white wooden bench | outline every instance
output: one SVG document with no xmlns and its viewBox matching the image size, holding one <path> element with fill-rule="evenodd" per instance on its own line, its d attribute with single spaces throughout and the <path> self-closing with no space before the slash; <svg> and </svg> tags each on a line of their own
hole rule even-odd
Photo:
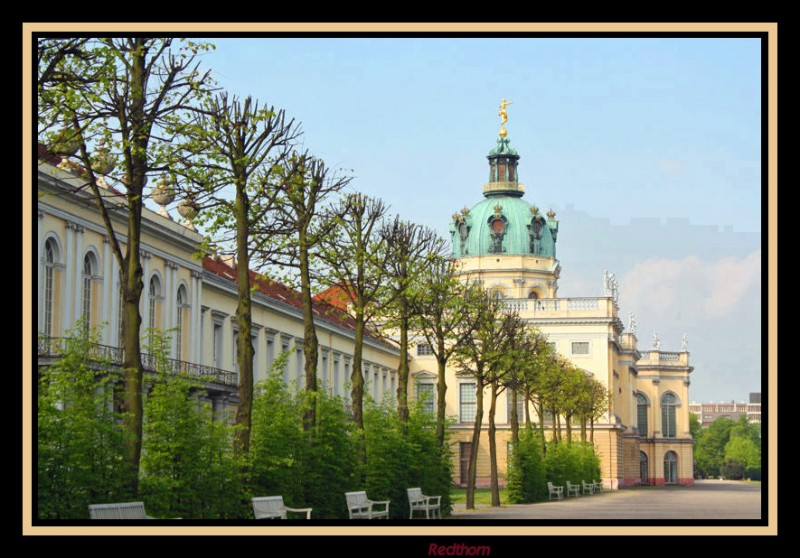
<svg viewBox="0 0 800 558">
<path fill-rule="evenodd" d="M 365 491 L 345 493 L 349 516 L 350 519 L 371 519 L 384 517 L 388 519 L 390 501 L 373 501 L 368 499 Z M 375 506 L 384 506 L 384 509 L 374 509 Z"/>
<path fill-rule="evenodd" d="M 573 494 L 577 497 L 580 495 L 579 490 L 580 490 L 580 486 L 576 484 L 572 484 L 570 481 L 566 481 L 567 492 L 567 496 Z"/>
<path fill-rule="evenodd" d="M 588 494 L 590 495 L 594 493 L 594 486 L 593 482 L 591 483 L 587 483 L 584 481 L 582 481 L 583 493 L 584 494 Z"/>
<path fill-rule="evenodd" d="M 149 520 L 154 518 L 145 514 L 144 502 L 127 502 L 123 503 L 93 504 L 88 506 L 91 519 L 108 520 Z"/>
<path fill-rule="evenodd" d="M 554 499 L 558 500 L 562 500 L 564 496 L 563 493 L 563 486 L 554 486 L 552 482 L 547 482 L 547 485 L 549 493 L 549 501 Z"/>
<path fill-rule="evenodd" d="M 312 508 L 292 508 L 285 506 L 284 501 L 282 496 L 270 496 L 266 497 L 253 497 L 252 502 L 255 519 L 287 519 L 287 512 L 306 513 L 306 520 L 311 518 Z"/>
<path fill-rule="evenodd" d="M 422 492 L 420 487 L 407 489 L 410 511 L 410 519 L 412 519 L 415 511 L 424 512 L 427 519 L 431 517 L 436 518 L 437 514 L 441 520 L 441 511 L 440 506 L 441 496 L 425 496 Z"/>
<path fill-rule="evenodd" d="M 604 492 L 604 489 L 602 481 L 597 481 L 593 483 L 594 491 L 596 493 L 600 492 L 600 493 Z"/>
</svg>

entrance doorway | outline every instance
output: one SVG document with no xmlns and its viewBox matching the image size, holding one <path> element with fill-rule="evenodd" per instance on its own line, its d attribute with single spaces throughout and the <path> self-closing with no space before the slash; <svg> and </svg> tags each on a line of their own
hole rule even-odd
<svg viewBox="0 0 800 558">
<path fill-rule="evenodd" d="M 646 453 L 640 450 L 640 476 L 642 484 L 649 484 L 649 465 L 648 458 Z"/>
</svg>

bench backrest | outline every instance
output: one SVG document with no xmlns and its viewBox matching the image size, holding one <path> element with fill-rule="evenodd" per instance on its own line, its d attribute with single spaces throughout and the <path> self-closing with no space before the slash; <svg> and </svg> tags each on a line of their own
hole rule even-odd
<svg viewBox="0 0 800 558">
<path fill-rule="evenodd" d="M 257 517 L 260 514 L 275 513 L 279 513 L 283 511 L 285 507 L 282 496 L 270 496 L 268 497 L 253 497 L 252 501 L 254 513 Z"/>
<path fill-rule="evenodd" d="M 419 501 L 424 499 L 422 493 L 421 488 L 409 488 L 407 490 L 408 498 L 409 502 L 414 502 Z"/>
<path fill-rule="evenodd" d="M 547 482 L 548 490 L 552 492 L 553 490 L 554 492 L 554 486 L 552 482 Z"/>
<path fill-rule="evenodd" d="M 111 519 L 124 520 L 131 519 L 135 520 L 144 519 L 150 519 L 146 516 L 143 502 L 130 502 L 126 503 L 117 503 L 89 505 L 90 519 Z"/>
<path fill-rule="evenodd" d="M 345 494 L 348 508 L 365 507 L 369 506 L 367 496 L 365 491 L 361 491 L 357 492 L 350 492 Z"/>
</svg>

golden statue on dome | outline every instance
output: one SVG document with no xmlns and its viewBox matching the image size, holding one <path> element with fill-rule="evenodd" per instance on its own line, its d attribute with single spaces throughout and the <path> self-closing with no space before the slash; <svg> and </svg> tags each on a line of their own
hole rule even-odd
<svg viewBox="0 0 800 558">
<path fill-rule="evenodd" d="M 508 102 L 504 97 L 500 104 L 500 110 L 498 114 L 501 118 L 501 128 L 498 134 L 502 137 L 506 137 L 507 133 L 505 126 L 508 120 L 508 117 L 506 107 L 511 104 L 513 104 L 512 102 Z"/>
</svg>

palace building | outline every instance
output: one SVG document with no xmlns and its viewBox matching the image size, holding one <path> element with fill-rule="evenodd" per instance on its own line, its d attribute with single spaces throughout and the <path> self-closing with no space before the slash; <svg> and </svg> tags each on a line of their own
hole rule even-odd
<svg viewBox="0 0 800 558">
<path fill-rule="evenodd" d="M 626 331 L 621 319 L 615 279 L 607 274 L 603 296 L 558 298 L 559 262 L 556 256 L 559 223 L 553 211 L 544 214 L 526 199 L 518 171 L 519 155 L 503 130 L 488 155 L 489 179 L 483 187 L 483 200 L 454 214 L 450 227 L 453 253 L 461 262 L 463 279 L 479 280 L 488 291 L 546 334 L 556 350 L 607 387 L 612 396 L 609 412 L 594 428 L 594 443 L 601 458 L 602 480 L 608 489 L 637 484 L 692 484 L 692 441 L 689 431 L 689 352 L 685 351 L 639 350 L 635 331 Z M 140 308 L 144 327 L 172 330 L 170 367 L 205 378 L 207 395 L 218 414 L 235 405 L 238 372 L 236 364 L 236 291 L 234 262 L 217 257 L 194 258 L 201 237 L 188 222 L 178 223 L 165 211 L 143 210 L 142 254 L 145 286 Z M 98 347 L 113 363 L 121 364 L 119 276 L 103 223 L 81 179 L 40 147 L 37 182 L 39 196 L 37 239 L 39 366 L 59 357 L 60 340 L 81 318 L 101 331 Z M 277 355 L 288 351 L 291 356 L 281 372 L 287 384 L 303 388 L 303 326 L 299 294 L 279 283 L 254 279 L 253 324 L 256 382 L 264 378 Z M 350 397 L 346 385 L 352 372 L 354 325 L 324 296 L 317 296 L 315 311 L 320 348 L 320 386 L 335 395 Z M 475 409 L 475 381 L 448 368 L 447 415 L 455 417 L 451 438 L 456 483 L 464 482 Z M 393 344 L 368 335 L 364 347 L 365 392 L 378 401 L 395 398 L 400 350 Z M 435 391 L 437 366 L 426 345 L 418 343 L 412 351 L 410 397 Z M 505 476 L 510 427 L 507 400 L 502 399 L 498 409 L 498 441 L 501 483 Z M 478 484 L 489 484 L 488 436 L 483 435 L 478 463 Z M 125 243 L 125 209 L 110 212 L 119 239 Z M 100 184 L 110 206 L 119 195 L 112 187 Z"/>
<path fill-rule="evenodd" d="M 520 156 L 512 146 L 503 127 L 494 147 L 488 154 L 489 178 L 482 190 L 484 199 L 453 214 L 450 229 L 453 255 L 460 260 L 463 280 L 479 281 L 487 291 L 545 334 L 558 353 L 569 358 L 575 365 L 603 383 L 611 394 L 610 408 L 602 422 L 594 424 L 594 443 L 601 460 L 602 479 L 608 489 L 637 484 L 693 484 L 692 443 L 688 419 L 689 351 L 662 352 L 658 341 L 652 350 L 638 350 L 635 331 L 626 331 L 620 318 L 616 279 L 607 273 L 604 296 L 561 298 L 557 296 L 560 267 L 556 254 L 559 223 L 553 210 L 546 213 L 524 199 L 525 187 L 519 180 L 518 165 Z M 456 481 L 465 485 L 475 412 L 476 382 L 453 369 L 447 369 L 447 414 L 456 418 L 452 439 Z M 421 392 L 435 393 L 437 364 L 427 345 L 419 344 L 412 362 L 412 375 Z M 500 472 L 506 472 L 511 396 L 498 401 L 498 460 Z M 489 484 L 488 425 L 479 445 L 477 484 Z M 523 416 L 525 402 L 519 402 L 518 416 Z M 553 426 L 551 417 L 542 417 L 550 430 Z M 529 413 L 538 421 L 532 404 Z"/>
</svg>

